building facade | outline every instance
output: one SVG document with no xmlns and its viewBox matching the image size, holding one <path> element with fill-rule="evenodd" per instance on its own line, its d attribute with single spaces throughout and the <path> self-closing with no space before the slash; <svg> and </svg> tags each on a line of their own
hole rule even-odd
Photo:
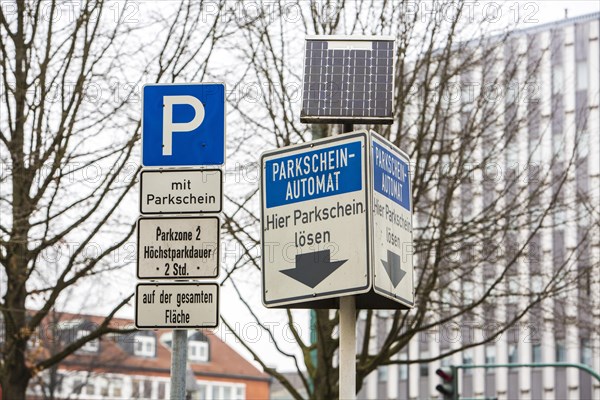
<svg viewBox="0 0 600 400">
<path fill-rule="evenodd" d="M 172 330 L 147 330 L 128 333 L 107 335 L 99 340 L 90 341 L 75 353 L 69 356 L 56 367 L 42 372 L 31 380 L 27 396 L 32 399 L 67 399 L 94 400 L 98 399 L 157 400 L 170 398 L 170 373 Z M 189 400 L 234 399 L 269 399 L 270 378 L 255 367 L 216 336 L 208 331 L 188 331 L 188 342 L 187 392 Z M 40 354 L 48 356 L 62 349 L 71 342 L 87 334 L 102 322 L 102 317 L 59 313 L 52 315 L 31 343 L 30 350 L 32 358 Z M 123 319 L 113 319 L 111 325 L 123 329 L 131 329 L 134 321 Z"/>
<path fill-rule="evenodd" d="M 569 283 L 571 287 L 533 307 L 519 323 L 489 343 L 457 352 L 448 357 L 429 363 L 394 364 L 382 367 L 368 376 L 358 397 L 362 399 L 434 399 L 440 397 L 435 388 L 442 380 L 434 373 L 439 367 L 451 365 L 509 363 L 554 363 L 561 362 L 585 364 L 600 372 L 600 247 L 598 226 L 589 226 L 590 221 L 580 216 L 590 212 L 578 208 L 592 205 L 591 215 L 598 216 L 600 201 L 600 115 L 599 107 L 600 57 L 599 31 L 600 14 L 596 13 L 518 31 L 498 46 L 502 55 L 499 62 L 510 63 L 511 56 L 517 51 L 526 61 L 524 69 L 536 63 L 535 78 L 538 102 L 521 102 L 515 106 L 504 106 L 504 112 L 519 114 L 527 121 L 519 130 L 518 148 L 506 156 L 506 162 L 528 162 L 547 163 L 551 176 L 560 176 L 571 152 L 575 155 L 575 165 L 559 193 L 543 193 L 542 199 L 556 195 L 560 201 L 574 205 L 553 215 L 551 224 L 537 233 L 531 240 L 539 250 L 535 262 L 526 263 L 517 279 L 534 293 L 543 283 L 543 277 L 558 271 L 566 263 L 575 263 L 577 269 L 591 271 L 586 278 Z M 462 370 L 459 374 L 459 392 L 462 398 L 533 399 L 600 399 L 600 384 L 585 372 L 572 368 L 541 368 L 531 368 Z M 464 315 L 456 332 L 442 326 L 420 334 L 396 356 L 399 361 L 431 358 L 476 341 L 485 335 L 485 325 Z M 517 299 L 507 296 L 506 300 L 480 313 L 493 321 L 504 321 L 527 306 L 526 299 Z M 373 352 L 384 339 L 390 323 L 387 311 L 379 311 L 380 317 L 371 332 Z M 479 207 L 486 201 L 484 192 L 479 198 L 469 198 L 472 207 Z M 577 254 L 573 260 L 564 259 L 569 252 Z M 542 146 L 531 148 L 533 142 L 541 142 Z M 474 290 L 463 285 L 463 293 Z"/>
</svg>

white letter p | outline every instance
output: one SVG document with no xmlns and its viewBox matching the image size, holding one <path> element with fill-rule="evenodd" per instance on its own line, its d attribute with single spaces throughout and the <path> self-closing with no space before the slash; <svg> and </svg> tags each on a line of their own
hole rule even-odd
<svg viewBox="0 0 600 400">
<path fill-rule="evenodd" d="M 203 121 L 205 114 L 204 106 L 202 104 L 196 97 L 185 95 L 179 96 L 163 96 L 163 138 L 162 155 L 172 155 L 172 134 L 175 132 L 188 132 L 198 128 Z M 194 117 L 190 122 L 174 123 L 172 119 L 172 109 L 174 104 L 185 104 L 194 107 L 195 115 Z"/>
</svg>

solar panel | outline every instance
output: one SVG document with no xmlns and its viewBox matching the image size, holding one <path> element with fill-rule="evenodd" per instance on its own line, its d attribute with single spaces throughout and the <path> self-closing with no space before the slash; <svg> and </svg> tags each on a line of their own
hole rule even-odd
<svg viewBox="0 0 600 400">
<path fill-rule="evenodd" d="M 300 122 L 325 123 L 338 122 L 393 123 L 394 37 L 370 37 L 310 36 L 306 38 L 303 91 L 303 104 Z"/>
</svg>

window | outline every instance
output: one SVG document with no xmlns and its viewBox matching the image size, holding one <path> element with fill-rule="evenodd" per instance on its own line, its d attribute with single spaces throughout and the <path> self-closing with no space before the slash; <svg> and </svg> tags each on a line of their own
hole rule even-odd
<svg viewBox="0 0 600 400">
<path fill-rule="evenodd" d="M 469 365 L 473 364 L 473 360 L 472 349 L 467 349 L 463 351 L 463 364 L 465 365 Z M 472 374 L 472 370 L 470 369 L 465 369 L 464 372 L 465 375 L 470 375 Z"/>
<path fill-rule="evenodd" d="M 429 365 L 427 362 L 423 362 L 419 364 L 419 373 L 421 377 L 427 377 L 429 374 Z M 424 359 L 430 358 L 428 352 L 422 352 L 421 354 L 421 358 Z"/>
<path fill-rule="evenodd" d="M 474 283 L 470 281 L 465 281 L 463 284 L 463 295 L 464 303 L 467 305 L 472 304 L 474 300 Z"/>
<path fill-rule="evenodd" d="M 531 287 L 532 291 L 534 294 L 538 294 L 542 293 L 543 289 L 543 280 L 541 275 L 539 274 L 535 274 L 531 276 Z"/>
<path fill-rule="evenodd" d="M 158 398 L 160 399 L 164 399 L 166 396 L 166 382 L 159 382 L 158 387 Z"/>
<path fill-rule="evenodd" d="M 245 397 L 245 387 L 243 386 L 238 386 L 236 389 L 236 397 L 239 399 L 244 399 Z"/>
<path fill-rule="evenodd" d="M 592 366 L 592 350 L 590 342 L 590 340 L 582 337 L 581 341 L 580 358 L 580 363 L 586 365 L 590 367 Z"/>
<path fill-rule="evenodd" d="M 87 383 L 84 388 L 85 389 L 84 392 L 86 395 L 94 395 L 95 393 L 95 387 L 93 383 Z"/>
<path fill-rule="evenodd" d="M 555 65 L 552 69 L 552 90 L 554 95 L 559 94 L 563 94 L 564 92 L 564 77 L 562 65 Z"/>
<path fill-rule="evenodd" d="M 99 341 L 96 337 L 96 339 L 91 340 L 86 343 L 79 349 L 80 351 L 93 353 L 98 352 L 99 346 Z M 83 329 L 77 331 L 76 340 L 78 340 L 92 333 L 88 330 L 83 330 Z"/>
<path fill-rule="evenodd" d="M 518 348 L 517 344 L 509 344 L 508 347 L 508 363 L 513 364 L 518 363 L 519 361 L 518 352 Z"/>
<path fill-rule="evenodd" d="M 65 382 L 66 376 L 64 373 L 58 372 L 56 374 L 56 378 L 55 395 L 59 395 L 63 393 L 63 382 Z"/>
<path fill-rule="evenodd" d="M 140 386 L 142 382 L 138 379 L 133 379 L 132 382 L 131 386 L 132 390 L 132 396 L 133 398 L 137 398 L 140 397 Z"/>
<path fill-rule="evenodd" d="M 564 161 L 565 157 L 566 147 L 566 143 L 556 135 L 554 135 L 552 139 L 552 150 L 555 160 L 555 161 L 560 162 Z"/>
<path fill-rule="evenodd" d="M 203 400 L 207 398 L 208 386 L 212 386 L 212 397 L 209 398 L 219 399 L 240 400 L 245 399 L 245 386 L 237 384 L 218 384 L 212 385 L 206 382 L 204 383 L 199 383 L 200 391 L 196 393 L 194 399 L 201 399 Z"/>
<path fill-rule="evenodd" d="M 565 224 L 566 220 L 566 212 L 564 206 L 559 205 L 554 214 L 554 224 L 560 227 Z"/>
<path fill-rule="evenodd" d="M 100 395 L 103 397 L 108 397 L 109 395 L 109 389 L 108 382 L 106 379 L 100 378 L 97 380 L 97 384 L 99 388 Z"/>
<path fill-rule="evenodd" d="M 136 335 L 135 339 L 134 350 L 134 355 L 138 356 L 147 357 L 155 357 L 155 345 L 156 339 L 152 336 L 146 336 Z"/>
<path fill-rule="evenodd" d="M 196 398 L 199 400 L 206 400 L 207 398 L 206 394 L 207 390 L 207 386 L 204 384 L 198 384 L 196 395 Z"/>
<path fill-rule="evenodd" d="M 540 342 L 532 345 L 532 355 L 531 357 L 532 363 L 541 363 L 542 361 L 541 346 Z"/>
<path fill-rule="evenodd" d="M 505 87 L 506 93 L 506 102 L 508 106 L 517 102 L 519 98 L 519 90 L 520 86 L 518 81 L 513 79 L 513 80 L 508 83 L 506 89 Z"/>
<path fill-rule="evenodd" d="M 144 398 L 150 399 L 152 395 L 152 381 L 150 380 L 144 380 L 143 387 L 143 394 Z"/>
<path fill-rule="evenodd" d="M 495 346 L 486 346 L 485 349 L 485 363 L 488 364 L 495 364 L 496 360 L 496 350 Z"/>
<path fill-rule="evenodd" d="M 404 363 L 403 364 L 399 364 L 399 379 L 402 380 L 407 380 L 408 378 L 408 364 Z M 401 353 L 399 359 L 403 361 L 407 361 L 407 354 L 405 353 Z"/>
<path fill-rule="evenodd" d="M 74 394 L 80 394 L 82 390 L 84 383 L 79 379 L 74 379 L 73 382 L 72 390 Z"/>
<path fill-rule="evenodd" d="M 576 62 L 576 91 L 588 90 L 588 73 L 587 62 L 584 60 Z"/>
<path fill-rule="evenodd" d="M 443 289 L 441 297 L 441 309 L 444 313 L 445 312 L 449 311 L 452 304 L 452 297 L 450 291 L 451 290 L 447 287 Z"/>
<path fill-rule="evenodd" d="M 506 165 L 507 169 L 506 178 L 508 182 L 514 179 L 514 175 L 510 173 L 515 171 L 513 170 L 518 167 L 518 151 L 513 139 L 506 144 Z"/>
<path fill-rule="evenodd" d="M 565 362 L 566 360 L 566 352 L 565 343 L 563 339 L 558 339 L 557 341 L 556 339 L 555 350 L 555 361 L 558 362 Z"/>
<path fill-rule="evenodd" d="M 112 393 L 113 398 L 120 398 L 122 395 L 122 391 L 123 383 L 121 379 L 115 379 L 111 381 Z"/>
<path fill-rule="evenodd" d="M 589 131 L 587 129 L 580 132 L 579 133 L 579 138 L 576 143 L 577 149 L 577 154 L 579 158 L 579 159 L 583 159 L 587 157 L 589 155 L 590 139 Z"/>
<path fill-rule="evenodd" d="M 195 340 L 188 343 L 188 359 L 194 361 L 206 362 L 209 361 L 209 347 L 208 342 L 200 341 Z"/>
<path fill-rule="evenodd" d="M 508 302 L 513 304 L 517 303 L 518 299 L 519 287 L 518 277 L 517 276 L 513 276 L 509 278 L 508 283 L 508 292 L 509 290 Z"/>
<path fill-rule="evenodd" d="M 388 380 L 388 366 L 386 365 L 387 366 L 382 366 L 378 367 L 377 372 L 378 370 L 378 381 L 382 383 L 387 382 Z"/>
<path fill-rule="evenodd" d="M 218 385 L 214 385 L 212 388 L 212 392 L 213 398 L 217 399 L 221 399 L 223 395 L 222 394 L 223 387 Z"/>
</svg>

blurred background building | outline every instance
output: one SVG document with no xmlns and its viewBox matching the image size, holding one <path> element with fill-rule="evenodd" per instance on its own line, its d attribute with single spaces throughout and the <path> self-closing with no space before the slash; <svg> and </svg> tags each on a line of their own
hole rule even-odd
<svg viewBox="0 0 600 400">
<path fill-rule="evenodd" d="M 67 357 L 56 367 L 45 370 L 32 379 L 27 397 L 33 400 L 50 399 L 77 399 L 84 400 L 102 399 L 153 400 L 170 399 L 170 373 L 172 330 L 158 330 L 153 331 L 136 331 L 126 334 L 112 334 L 89 342 L 75 353 Z M 269 399 L 270 377 L 260 371 L 218 337 L 208 331 L 188 331 L 188 362 L 187 391 L 189 400 L 235 399 Z M 58 313 L 52 313 L 30 346 L 30 358 L 43 353 L 47 356 L 66 347 L 73 341 L 88 334 L 102 323 L 104 317 Z M 114 318 L 111 325 L 125 330 L 134 326 L 132 320 Z"/>
<path fill-rule="evenodd" d="M 597 227 L 589 226 L 590 222 L 581 216 L 589 212 L 578 208 L 592 206 L 597 214 L 600 201 L 600 116 L 599 105 L 600 49 L 599 36 L 600 14 L 594 13 L 517 31 L 496 44 L 503 55 L 495 61 L 506 69 L 516 55 L 527 61 L 523 66 L 524 71 L 533 71 L 528 77 L 528 82 L 517 82 L 518 87 L 526 89 L 519 102 L 502 101 L 497 104 L 507 116 L 518 115 L 526 119 L 522 127 L 504 125 L 503 130 L 519 129 L 518 147 L 508 148 L 504 170 L 509 170 L 512 165 L 536 165 L 553 176 L 559 176 L 569 161 L 571 153 L 575 154 L 575 167 L 562 187 L 553 193 L 544 193 L 541 198 L 557 197 L 561 203 L 576 205 L 556 212 L 551 218 L 552 226 L 540 231 L 532 238 L 533 250 L 528 252 L 529 259 L 519 265 L 522 270 L 507 283 L 529 287 L 532 294 L 541 289 L 545 276 L 555 273 L 566 263 L 575 263 L 579 271 L 589 271 L 573 282 L 566 282 L 558 294 L 529 309 L 521 321 L 487 345 L 469 348 L 435 362 L 383 366 L 369 376 L 357 398 L 364 399 L 420 399 L 439 398 L 435 386 L 441 382 L 435 371 L 442 366 L 467 364 L 580 362 L 600 371 L 600 267 L 600 246 Z M 515 368 L 493 370 L 475 369 L 462 371 L 459 375 L 459 391 L 461 398 L 531 399 L 600 399 L 600 384 L 584 372 L 571 368 Z M 508 295 L 504 301 L 490 307 L 480 306 L 476 318 L 469 312 L 460 319 L 421 334 L 397 355 L 398 360 L 427 359 L 486 337 L 486 324 L 501 324 L 528 306 L 526 299 Z M 373 352 L 383 342 L 390 319 L 388 311 L 380 310 L 377 325 L 371 331 Z M 469 200 L 466 208 L 482 206 L 487 189 L 470 188 L 469 193 L 480 193 Z M 453 282 L 466 303 L 476 287 L 471 282 Z M 493 276 L 494 267 L 490 266 L 482 273 L 484 281 Z M 565 260 L 565 253 L 576 248 L 577 259 Z"/>
</svg>

